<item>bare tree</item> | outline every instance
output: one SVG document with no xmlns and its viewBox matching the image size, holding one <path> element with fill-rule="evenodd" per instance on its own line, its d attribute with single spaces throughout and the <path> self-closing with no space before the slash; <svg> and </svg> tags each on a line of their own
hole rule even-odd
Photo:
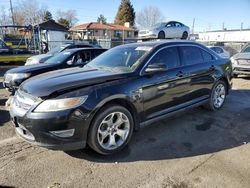
<svg viewBox="0 0 250 188">
<path fill-rule="evenodd" d="M 19 2 L 17 6 L 14 7 L 14 13 L 15 23 L 17 23 L 19 25 L 29 25 L 29 24 L 33 25 L 41 23 L 43 20 L 47 11 L 47 7 L 45 5 L 41 5 L 37 0 L 24 0 L 20 2 Z"/>
<path fill-rule="evenodd" d="M 164 16 L 160 10 L 156 7 L 150 6 L 146 6 L 148 7 L 144 7 L 143 10 L 139 11 L 136 15 L 136 23 L 138 28 L 147 28 L 152 26 L 164 20 L 165 19 Z"/>
<path fill-rule="evenodd" d="M 77 17 L 76 16 L 76 11 L 74 10 L 63 11 L 59 10 L 60 11 L 57 11 L 56 15 L 56 19 L 57 21 L 61 19 L 61 20 L 63 19 L 68 21 L 69 25 L 69 27 L 71 27 L 75 25 L 78 21 Z"/>
<path fill-rule="evenodd" d="M 3 5 L 0 9 L 0 25 L 7 25 L 11 24 L 11 20 L 10 15 L 7 14 L 6 11 L 5 7 Z"/>
</svg>

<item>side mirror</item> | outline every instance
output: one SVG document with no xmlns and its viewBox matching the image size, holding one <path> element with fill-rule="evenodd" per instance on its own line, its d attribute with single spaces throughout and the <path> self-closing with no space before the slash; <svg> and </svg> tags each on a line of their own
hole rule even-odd
<svg viewBox="0 0 250 188">
<path fill-rule="evenodd" d="M 161 63 L 156 63 L 158 64 L 152 64 L 148 65 L 148 66 L 145 70 L 146 73 L 150 73 L 163 72 L 167 70 L 167 68 L 165 64 Z"/>
<path fill-rule="evenodd" d="M 73 63 L 73 61 L 72 60 L 68 60 L 66 63 L 68 64 L 66 65 L 72 65 Z"/>
</svg>

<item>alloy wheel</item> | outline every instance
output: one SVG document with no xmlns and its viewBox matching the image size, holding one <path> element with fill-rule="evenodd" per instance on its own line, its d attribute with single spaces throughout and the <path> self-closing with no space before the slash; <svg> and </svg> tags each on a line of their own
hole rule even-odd
<svg viewBox="0 0 250 188">
<path fill-rule="evenodd" d="M 213 102 L 213 103 L 216 108 L 220 108 L 223 104 L 225 100 L 226 93 L 225 86 L 222 84 L 218 84 L 215 89 L 214 91 Z"/>
<path fill-rule="evenodd" d="M 98 142 L 100 146 L 104 149 L 108 150 L 112 150 L 116 149 L 122 145 L 127 139 L 130 131 L 130 123 L 128 118 L 124 113 L 120 112 L 114 112 L 109 114 L 103 119 L 98 128 L 97 135 Z"/>
</svg>

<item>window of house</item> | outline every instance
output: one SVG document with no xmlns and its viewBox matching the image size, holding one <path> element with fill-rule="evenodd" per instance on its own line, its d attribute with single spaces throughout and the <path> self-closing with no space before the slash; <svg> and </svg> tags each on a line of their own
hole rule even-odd
<svg viewBox="0 0 250 188">
<path fill-rule="evenodd" d="M 127 37 L 132 37 L 132 32 L 131 31 L 127 31 Z"/>
<path fill-rule="evenodd" d="M 114 37 L 122 37 L 122 31 L 116 30 L 114 32 Z"/>
</svg>

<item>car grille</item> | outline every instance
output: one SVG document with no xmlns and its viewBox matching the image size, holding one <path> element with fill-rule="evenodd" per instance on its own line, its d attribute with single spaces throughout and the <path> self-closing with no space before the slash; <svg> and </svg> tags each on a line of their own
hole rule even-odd
<svg viewBox="0 0 250 188">
<path fill-rule="evenodd" d="M 247 66 L 250 66 L 250 60 L 240 60 L 242 59 L 238 60 L 238 64 L 241 65 L 245 66 L 243 65 Z"/>
<path fill-rule="evenodd" d="M 13 108 L 15 108 L 18 112 L 19 110 L 20 114 L 24 115 L 27 111 L 29 111 L 34 104 L 35 104 L 35 100 L 30 97 L 26 94 L 18 90 L 16 93 L 16 94 L 13 101 Z"/>
</svg>

